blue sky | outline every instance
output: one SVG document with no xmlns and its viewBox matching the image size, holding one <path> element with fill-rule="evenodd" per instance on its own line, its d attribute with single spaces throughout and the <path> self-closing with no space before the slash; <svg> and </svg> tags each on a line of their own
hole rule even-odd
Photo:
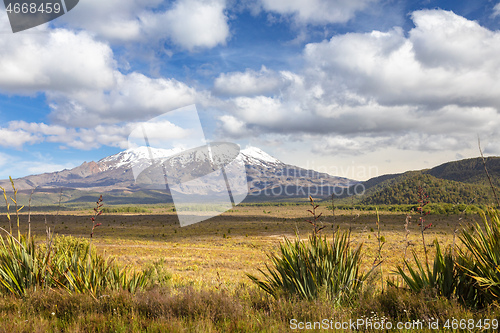
<svg viewBox="0 0 500 333">
<path fill-rule="evenodd" d="M 24 32 L 12 34 L 4 7 L 0 7 L 0 179 L 72 168 L 86 161 L 97 160 L 128 148 L 127 137 L 137 124 L 176 109 L 195 104 L 207 139 L 256 146 L 287 163 L 360 180 L 383 174 L 430 167 L 452 160 L 478 156 L 477 135 L 488 155 L 500 155 L 500 56 L 500 5 L 496 1 L 260 0 L 255 1 L 193 0 L 162 1 L 158 0 L 82 0 L 71 12 L 51 22 Z M 173 145 L 182 144 L 183 137 L 173 138 L 187 124 L 178 124 L 166 135 Z"/>
</svg>

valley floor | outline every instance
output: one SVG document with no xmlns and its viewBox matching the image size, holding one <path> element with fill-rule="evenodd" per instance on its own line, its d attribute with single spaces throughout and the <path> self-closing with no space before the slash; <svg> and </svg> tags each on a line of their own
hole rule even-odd
<svg viewBox="0 0 500 333">
<path fill-rule="evenodd" d="M 192 284 L 205 287 L 219 283 L 221 279 L 231 284 L 238 283 L 250 283 L 245 273 L 257 274 L 259 268 L 264 268 L 267 261 L 267 254 L 278 246 L 283 237 L 294 238 L 296 233 L 303 239 L 307 239 L 311 231 L 311 225 L 305 220 L 309 219 L 308 206 L 266 206 L 262 207 L 242 206 L 206 221 L 186 227 L 180 227 L 175 213 L 166 209 L 148 214 L 104 214 L 98 217 L 98 222 L 103 223 L 94 231 L 93 242 L 101 252 L 126 264 L 141 267 L 155 261 L 163 261 L 172 275 L 172 282 L 176 284 Z M 363 244 L 364 250 L 364 268 L 369 269 L 377 255 L 377 218 L 374 212 L 337 211 L 335 217 L 320 206 L 317 212 L 322 212 L 324 216 L 321 220 L 326 227 L 321 233 L 330 239 L 334 229 L 351 230 L 351 240 L 354 245 Z M 396 264 L 401 264 L 405 246 L 405 225 L 406 213 L 380 213 L 380 234 L 386 239 L 380 255 L 384 258 L 383 269 L 389 274 Z M 45 240 L 45 217 L 48 225 L 56 234 L 88 238 L 92 225 L 89 214 L 80 213 L 69 215 L 63 213 L 48 215 L 31 215 L 31 228 L 39 241 Z M 440 244 L 453 245 L 454 231 L 480 219 L 474 214 L 468 215 L 427 215 L 425 225 L 432 223 L 432 227 L 425 231 L 426 244 L 432 249 L 434 239 L 438 239 Z M 421 256 L 423 251 L 418 215 L 414 214 L 411 220 L 408 238 L 410 245 L 407 251 L 407 257 L 411 258 L 411 251 L 415 250 Z M 458 244 L 458 232 L 455 238 Z"/>
<path fill-rule="evenodd" d="M 296 317 L 311 320 L 325 317 L 343 320 L 388 315 L 390 310 L 383 308 L 391 302 L 400 307 L 390 320 L 420 317 L 430 321 L 432 316 L 476 318 L 477 314 L 463 308 L 455 302 L 442 300 L 434 305 L 435 298 L 420 295 L 413 300 L 411 295 L 388 290 L 384 295 L 391 301 L 381 299 L 379 291 L 373 290 L 360 308 L 334 309 L 326 301 L 312 304 L 303 302 L 283 304 L 273 300 L 255 286 L 245 274 L 261 276 L 259 269 L 264 269 L 270 252 L 276 250 L 284 237 L 306 239 L 312 230 L 306 205 L 293 206 L 243 206 L 206 221 L 181 228 L 174 213 L 168 208 L 158 208 L 147 214 L 106 213 L 98 217 L 99 226 L 95 229 L 92 241 L 100 253 L 113 257 L 119 262 L 140 269 L 156 264 L 163 267 L 168 280 L 165 287 L 137 294 L 111 293 L 109 298 L 95 302 L 89 296 L 44 292 L 33 293 L 24 303 L 6 295 L 1 298 L 0 311 L 8 322 L 4 320 L 0 332 L 8 327 L 13 331 L 36 331 L 36 325 L 54 331 L 157 331 L 200 332 L 234 331 L 273 332 L 290 331 L 290 320 Z M 336 211 L 334 218 L 331 212 L 320 206 L 317 212 L 322 212 L 323 234 L 330 239 L 334 229 L 351 230 L 352 246 L 363 244 L 363 269 L 370 270 L 378 255 L 377 216 L 374 212 Z M 380 213 L 380 234 L 385 242 L 380 253 L 383 261 L 380 267 L 385 280 L 390 277 L 396 266 L 402 264 L 406 246 L 404 225 L 407 215 L 403 213 Z M 31 214 L 31 229 L 39 243 L 45 241 L 46 226 L 57 234 L 88 238 L 92 227 L 90 211 L 70 213 Z M 425 233 L 425 241 L 432 253 L 434 239 L 438 239 L 442 245 L 458 244 L 459 230 L 480 219 L 476 214 L 463 215 L 428 215 L 424 224 L 433 224 Z M 422 241 L 417 214 L 413 214 L 409 227 L 407 257 L 411 259 L 411 251 L 415 250 L 419 257 L 423 257 Z M 52 298 L 56 304 L 67 309 L 64 315 L 54 308 Z M 22 232 L 26 229 L 27 214 L 21 216 Z M 498 312 L 488 310 L 480 315 L 498 316 Z M 191 304 L 189 309 L 181 308 L 183 303 Z M 0 226 L 9 228 L 5 219 Z M 81 302 L 82 306 L 75 308 L 74 302 Z M 403 311 L 421 311 L 412 315 Z M 229 321 L 221 319 L 221 315 L 228 316 Z M 380 283 L 375 281 L 374 285 L 378 290 Z M 21 313 L 17 318 L 13 311 Z"/>
</svg>

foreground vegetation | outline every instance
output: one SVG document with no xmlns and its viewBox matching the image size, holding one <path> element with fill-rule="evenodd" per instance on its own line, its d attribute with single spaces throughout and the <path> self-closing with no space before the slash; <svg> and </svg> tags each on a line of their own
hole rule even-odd
<svg viewBox="0 0 500 333">
<path fill-rule="evenodd" d="M 305 325 L 326 319 L 334 326 L 330 331 L 346 332 L 350 330 L 335 330 L 335 323 L 345 323 L 360 320 L 364 323 L 386 323 L 391 322 L 394 327 L 400 322 L 407 325 L 408 329 L 394 330 L 404 332 L 419 332 L 432 331 L 424 328 L 430 323 L 438 321 L 441 328 L 431 332 L 454 331 L 450 329 L 442 329 L 448 319 L 473 320 L 477 323 L 481 320 L 500 317 L 498 311 L 492 308 L 479 312 L 465 308 L 456 301 L 437 296 L 429 291 L 416 294 L 404 290 L 389 288 L 383 294 L 367 291 L 351 304 L 334 308 L 328 300 L 273 299 L 264 292 L 252 287 L 243 287 L 232 289 L 200 290 L 190 287 L 163 287 L 138 292 L 134 294 L 123 291 L 111 291 L 96 300 L 87 294 L 71 294 L 47 290 L 30 293 L 23 299 L 8 295 L 0 296 L 0 330 L 7 332 L 145 332 L 283 332 L 298 331 L 291 329 L 291 320 L 295 319 Z M 359 331 L 370 332 L 379 332 L 384 330 L 369 329 L 368 324 L 360 324 Z M 319 328 L 306 331 L 319 332 Z"/>
<path fill-rule="evenodd" d="M 15 192 L 12 198 L 5 197 L 8 213 L 10 202 L 15 206 L 13 216 L 7 214 L 0 246 L 0 328 L 4 331 L 91 331 L 114 332 L 118 331 L 279 332 L 319 323 L 316 328 L 335 329 L 338 323 L 356 322 L 357 331 L 380 331 L 380 325 L 413 324 L 399 331 L 434 331 L 433 322 L 443 331 L 460 330 L 459 324 L 472 331 L 491 330 L 499 318 L 498 300 L 500 281 L 500 220 L 497 210 L 472 215 L 463 210 L 459 215 L 427 217 L 430 205 L 420 190 L 412 228 L 410 214 L 374 215 L 352 210 L 340 214 L 331 205 L 332 213 L 324 217 L 312 199 L 308 216 L 303 216 L 304 206 L 242 206 L 212 220 L 184 228 L 178 228 L 173 211 L 168 210 L 157 216 L 145 215 L 102 215 L 102 198 L 97 201 L 91 217 L 52 215 L 49 223 L 44 215 L 21 215 Z M 53 236 L 53 229 L 84 237 Z"/>
</svg>

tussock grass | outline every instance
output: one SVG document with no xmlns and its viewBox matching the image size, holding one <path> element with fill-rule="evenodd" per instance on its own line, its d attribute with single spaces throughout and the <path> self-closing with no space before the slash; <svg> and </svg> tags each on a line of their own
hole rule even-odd
<svg viewBox="0 0 500 333">
<path fill-rule="evenodd" d="M 7 210 L 7 218 L 9 222 L 9 231 L 2 228 L 5 235 L 0 236 L 0 291 L 20 297 L 26 297 L 31 290 L 57 288 L 72 293 L 87 293 L 96 298 L 106 290 L 123 289 L 133 293 L 137 290 L 143 288 L 150 282 L 151 270 L 136 272 L 129 267 L 121 267 L 109 258 L 105 258 L 92 250 L 90 242 L 76 240 L 71 238 L 58 240 L 54 246 L 54 238 L 46 223 L 46 242 L 42 245 L 36 245 L 31 232 L 31 215 L 28 216 L 28 234 L 21 234 L 19 211 L 24 207 L 18 207 L 17 200 L 17 192 L 12 179 L 10 179 L 14 193 L 10 200 L 14 202 L 17 226 L 17 237 L 13 234 L 11 218 L 9 211 L 10 206 L 5 189 L 2 188 Z M 96 218 L 102 213 L 99 209 L 102 205 L 102 195 L 97 202 L 94 215 L 91 219 L 92 223 L 91 237 L 95 228 L 102 223 L 96 223 Z"/>
<path fill-rule="evenodd" d="M 312 300 L 322 296 L 332 301 L 336 306 L 351 300 L 353 296 L 359 293 L 367 276 L 360 271 L 361 255 L 361 245 L 354 250 L 349 247 L 349 233 L 334 233 L 331 243 L 324 237 L 314 234 L 310 236 L 308 243 L 297 239 L 293 242 L 286 238 L 279 248 L 279 254 L 270 253 L 271 264 L 266 264 L 266 271 L 260 270 L 264 277 L 263 281 L 250 274 L 249 278 L 265 291 L 275 298 L 282 296 L 295 297 Z"/>
</svg>

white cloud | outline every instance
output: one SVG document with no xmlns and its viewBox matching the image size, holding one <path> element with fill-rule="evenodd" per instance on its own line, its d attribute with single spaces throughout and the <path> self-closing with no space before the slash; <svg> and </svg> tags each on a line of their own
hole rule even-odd
<svg viewBox="0 0 500 333">
<path fill-rule="evenodd" d="M 73 32 L 66 30 L 58 29 L 49 31 L 43 30 L 39 33 L 32 33 L 4 34 L 0 40 L 0 91 L 8 92 L 25 93 L 29 94 L 37 91 L 50 90 L 55 90 L 68 92 L 83 88 L 108 89 L 114 85 L 114 77 L 113 70 L 115 66 L 112 49 L 107 45 L 96 41 L 86 32 Z"/>
<path fill-rule="evenodd" d="M 322 86 L 331 92 L 343 90 L 361 96 L 366 99 L 374 99 L 383 104 L 403 104 L 426 105 L 430 107 L 439 107 L 450 104 L 500 107 L 500 97 L 497 93 L 500 87 L 500 59 L 496 56 L 500 51 L 500 33 L 490 31 L 453 13 L 439 10 L 431 11 L 426 10 L 413 13 L 413 17 L 416 27 L 409 32 L 409 37 L 405 37 L 401 29 L 395 29 L 384 33 L 376 31 L 363 34 L 348 34 L 334 37 L 329 41 L 306 45 L 305 57 L 309 65 L 309 73 L 322 81 Z"/>
<path fill-rule="evenodd" d="M 229 115 L 225 115 L 220 117 L 222 129 L 225 133 L 234 138 L 238 138 L 248 136 L 250 131 L 246 127 L 245 122 L 233 116 Z"/>
<path fill-rule="evenodd" d="M 305 67 L 295 75 L 296 79 L 281 89 L 279 95 L 236 97 L 226 100 L 226 109 L 231 117 L 220 118 L 220 130 L 230 137 L 241 137 L 241 133 L 256 136 L 288 135 L 297 140 L 308 141 L 313 136 L 321 142 L 314 149 L 334 152 L 356 153 L 367 152 L 390 146 L 405 150 L 438 151 L 465 149 L 474 144 L 476 133 L 494 134 L 500 125 L 500 56 L 500 32 L 489 30 L 454 13 L 440 10 L 425 10 L 412 13 L 415 26 L 406 36 L 401 28 L 394 28 L 386 32 L 350 33 L 335 36 L 327 41 L 308 44 L 304 51 Z M 238 78 L 242 80 L 241 86 L 248 82 L 250 87 L 266 84 L 267 77 L 247 70 L 241 73 L 233 73 L 220 77 L 236 86 Z"/>
<path fill-rule="evenodd" d="M 180 48 L 193 51 L 199 48 L 211 48 L 224 43 L 230 36 L 230 32 L 227 15 L 225 14 L 226 4 L 224 0 L 178 0 L 173 3 L 170 8 L 165 9 L 161 8 L 163 1 L 159 0 L 108 0 L 104 2 L 99 0 L 88 0 L 80 2 L 78 6 L 68 14 L 63 17 L 64 22 L 71 27 L 83 28 L 96 34 L 100 37 L 113 43 L 127 42 L 154 43 L 161 40 L 167 39 Z"/>
<path fill-rule="evenodd" d="M 98 125 L 92 128 L 68 128 L 57 125 L 49 125 L 42 123 L 29 123 L 22 121 L 10 121 L 5 128 L 0 127 L 0 146 L 21 149 L 24 145 L 28 145 L 45 142 L 58 143 L 65 148 L 71 147 L 81 150 L 91 150 L 104 146 L 117 147 L 123 149 L 129 148 L 128 143 L 128 137 L 136 127 L 143 123 L 132 122 L 126 122 L 118 124 L 106 125 Z M 143 124 L 147 133 L 151 144 L 160 141 L 160 142 L 176 140 L 182 140 L 190 137 L 193 133 L 193 128 L 184 128 L 165 121 L 153 124 L 149 123 Z"/>
<path fill-rule="evenodd" d="M 14 130 L 23 130 L 30 133 L 38 133 L 49 136 L 55 136 L 66 135 L 68 131 L 65 127 L 56 125 L 49 125 L 42 123 L 28 123 L 24 121 L 10 121 L 9 124 L 9 129 Z"/>
<path fill-rule="evenodd" d="M 497 3 L 493 8 L 493 12 L 491 16 L 494 18 L 500 16 L 500 3 Z"/>
<path fill-rule="evenodd" d="M 41 137 L 19 129 L 0 128 L 0 146 L 7 148 L 13 148 L 20 149 L 25 144 L 31 144 L 43 141 Z"/>
<path fill-rule="evenodd" d="M 357 136 L 351 137 L 336 135 L 327 136 L 307 135 L 303 138 L 312 142 L 312 152 L 319 154 L 335 154 L 336 156 L 344 154 L 349 155 L 356 155 L 364 153 L 368 149 L 377 149 L 377 146 L 381 144 L 386 144 L 387 138 L 373 138 L 362 136 Z"/>
<path fill-rule="evenodd" d="M 311 0 L 307 1 L 297 0 L 260 0 L 262 8 L 267 11 L 278 13 L 284 15 L 289 15 L 293 16 L 295 20 L 301 23 L 317 24 L 334 23 L 343 23 L 348 21 L 353 18 L 357 11 L 365 9 L 369 4 L 378 1 L 376 0 Z"/>
<path fill-rule="evenodd" d="M 69 93 L 51 92 L 47 93 L 52 109 L 51 118 L 59 123 L 76 127 L 95 126 L 99 124 L 114 123 L 125 121 L 145 120 L 149 118 L 189 104 L 193 104 L 197 99 L 202 97 L 196 90 L 174 79 L 168 79 L 162 78 L 154 79 L 139 73 L 132 73 L 124 75 L 118 71 L 114 72 L 116 85 L 108 91 L 97 89 L 87 89 Z"/>
<path fill-rule="evenodd" d="M 140 141 L 144 140 L 144 133 L 147 133 L 148 140 L 150 145 L 154 147 L 161 147 L 161 144 L 165 142 L 171 142 L 172 140 L 188 138 L 197 132 L 190 129 L 186 129 L 176 125 L 168 121 L 164 120 L 161 121 L 138 123 L 135 124 L 136 128 L 140 126 L 143 129 L 140 131 L 132 131 L 129 137 L 129 142 L 136 142 L 136 139 L 139 139 Z"/>
<path fill-rule="evenodd" d="M 480 26 L 477 22 L 468 20 L 451 12 L 425 10 L 412 13 L 412 18 L 416 27 L 410 31 L 410 40 L 413 46 L 416 60 L 426 67 L 433 68 L 443 68 L 449 71 L 474 71 L 493 70 L 493 75 L 498 75 L 498 63 L 497 56 L 500 49 L 500 34 Z"/>
<path fill-rule="evenodd" d="M 142 26 L 138 18 L 140 14 L 151 9 L 161 4 L 162 0 L 108 0 L 104 1 L 98 0 L 87 0 L 79 2 L 78 6 L 58 20 L 72 27 L 76 27 L 90 31 L 96 34 L 100 37 L 113 42 L 126 41 L 136 41 L 141 38 Z"/>
<path fill-rule="evenodd" d="M 212 48 L 219 44 L 224 44 L 230 35 L 229 27 L 227 23 L 228 19 L 224 12 L 225 8 L 225 1 L 221 0 L 182 0 L 175 3 L 174 7 L 158 19 L 165 20 L 162 25 L 166 30 L 165 32 L 175 44 L 191 51 L 200 47 Z M 156 33 L 158 29 L 153 29 L 150 33 Z"/>
<path fill-rule="evenodd" d="M 60 124 L 76 127 L 94 126 L 104 123 L 141 120 L 193 103 L 199 94 L 192 88 L 174 79 L 160 78 L 151 78 L 136 72 L 123 74 L 118 70 L 112 49 L 106 43 L 98 41 L 87 32 L 74 32 L 62 29 L 50 30 L 45 27 L 39 27 L 39 33 L 4 34 L 0 42 L 0 92 L 30 95 L 44 91 L 52 111 L 51 118 Z"/>
<path fill-rule="evenodd" d="M 279 90 L 284 88 L 291 83 L 298 77 L 292 73 L 284 71 L 282 72 L 277 72 L 267 69 L 264 65 L 259 71 L 247 69 L 245 72 L 233 72 L 220 74 L 214 81 L 214 92 L 218 94 L 229 96 L 248 96 L 274 94 L 279 92 Z"/>
</svg>

